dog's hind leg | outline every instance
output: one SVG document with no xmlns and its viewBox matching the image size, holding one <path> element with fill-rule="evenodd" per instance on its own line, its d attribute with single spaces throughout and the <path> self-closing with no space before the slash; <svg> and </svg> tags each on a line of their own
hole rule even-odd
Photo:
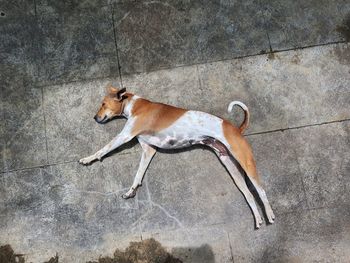
<svg viewBox="0 0 350 263">
<path fill-rule="evenodd" d="M 266 194 L 264 190 L 261 185 L 259 176 L 256 169 L 256 166 L 251 147 L 243 136 L 238 132 L 236 128 L 229 124 L 224 122 L 224 125 L 223 125 L 225 137 L 227 141 L 228 147 L 232 155 L 240 165 L 242 169 L 243 169 L 247 176 L 254 186 L 264 206 L 267 218 L 270 224 L 274 222 L 275 216 L 267 198 Z"/>
<path fill-rule="evenodd" d="M 156 152 L 154 148 L 147 144 L 141 141 L 139 141 L 140 144 L 143 150 L 143 151 L 139 167 L 135 177 L 132 185 L 128 192 L 122 195 L 123 198 L 126 199 L 134 197 L 136 194 L 137 188 L 142 185 L 142 181 L 145 173 L 152 159 Z"/>
<path fill-rule="evenodd" d="M 243 177 L 233 161 L 228 150 L 224 144 L 217 140 L 212 138 L 210 138 L 202 141 L 201 143 L 207 145 L 213 149 L 219 158 L 222 163 L 226 168 L 237 186 L 241 192 L 242 192 L 252 211 L 254 216 L 256 228 L 260 228 L 262 222 L 262 218 L 259 212 L 253 196 L 249 190 L 246 184 L 244 177 Z"/>
</svg>

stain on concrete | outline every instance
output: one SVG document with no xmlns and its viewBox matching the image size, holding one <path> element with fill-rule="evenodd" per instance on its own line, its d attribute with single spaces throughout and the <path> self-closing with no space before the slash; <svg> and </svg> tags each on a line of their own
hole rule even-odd
<svg viewBox="0 0 350 263">
<path fill-rule="evenodd" d="M 350 47 L 346 45 L 342 46 L 336 45 L 338 46 L 335 46 L 332 52 L 337 58 L 340 63 L 344 65 L 349 65 L 350 63 Z"/>
<path fill-rule="evenodd" d="M 25 263 L 25 254 L 21 254 L 15 253 L 11 246 L 12 245 L 6 244 L 8 245 L 1 246 L 0 249 L 0 263 Z M 59 258 L 57 254 L 56 256 L 52 257 L 51 257 L 49 261 L 45 261 L 44 263 L 57 263 L 59 262 Z"/>
<path fill-rule="evenodd" d="M 159 242 L 152 238 L 138 242 L 130 242 L 130 245 L 123 251 L 119 249 L 116 249 L 112 257 L 101 257 L 96 261 L 90 261 L 86 263 L 182 263 L 183 261 L 175 257 L 166 251 L 166 249 Z M 16 254 L 10 245 L 8 244 L 0 247 L 0 263 L 25 263 L 25 254 Z M 58 254 L 43 263 L 59 263 L 59 259 Z M 207 252 L 205 253 L 197 253 L 205 256 L 208 255 L 208 251 L 207 247 L 211 248 L 207 245 L 202 247 L 204 248 L 198 251 L 202 252 Z M 185 250 L 191 251 L 196 249 L 189 248 Z M 213 258 L 213 254 L 211 251 L 211 255 Z"/>
<path fill-rule="evenodd" d="M 86 263 L 154 263 L 182 263 L 182 261 L 169 254 L 165 249 L 159 242 L 152 238 L 138 242 L 130 242 L 130 244 L 124 251 L 117 249 L 114 253 L 113 258 L 109 257 L 102 257 L 97 260 L 99 261 L 90 261 Z"/>
<path fill-rule="evenodd" d="M 346 41 L 350 41 L 350 12 L 344 19 L 342 24 L 337 26 L 336 29 L 336 31 L 340 33 L 345 39 Z"/>
<path fill-rule="evenodd" d="M 11 246 L 7 244 L 8 245 L 1 246 L 0 249 L 0 262 L 3 263 L 22 263 L 26 262 L 24 260 L 23 254 L 15 254 L 14 251 Z"/>
<path fill-rule="evenodd" d="M 298 54 L 295 54 L 291 59 L 291 61 L 292 63 L 297 65 L 300 64 L 301 60 Z"/>
<path fill-rule="evenodd" d="M 268 57 L 268 60 L 273 60 L 279 57 L 278 56 L 275 52 L 274 52 L 270 52 L 272 53 L 269 53 L 267 57 Z"/>
</svg>

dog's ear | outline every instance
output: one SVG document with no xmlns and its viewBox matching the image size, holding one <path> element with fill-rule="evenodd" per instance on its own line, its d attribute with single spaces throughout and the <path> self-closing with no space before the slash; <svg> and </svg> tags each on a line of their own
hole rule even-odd
<svg viewBox="0 0 350 263">
<path fill-rule="evenodd" d="M 119 101 L 123 100 L 125 97 L 126 96 L 124 96 L 126 92 L 126 88 L 124 88 L 120 89 L 118 92 L 117 90 L 116 96 Z"/>
<path fill-rule="evenodd" d="M 107 93 L 111 96 L 116 96 L 117 92 L 118 94 L 118 89 L 114 87 L 110 84 L 107 86 Z"/>
</svg>

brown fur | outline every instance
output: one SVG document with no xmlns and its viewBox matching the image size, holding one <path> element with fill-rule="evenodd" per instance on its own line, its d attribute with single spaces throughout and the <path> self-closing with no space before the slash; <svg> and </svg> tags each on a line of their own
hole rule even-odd
<svg viewBox="0 0 350 263">
<path fill-rule="evenodd" d="M 226 120 L 224 120 L 222 126 L 224 135 L 231 147 L 231 150 L 235 158 L 246 173 L 248 177 L 252 177 L 256 180 L 259 185 L 260 183 L 260 179 L 256 169 L 256 164 L 254 159 L 252 150 L 250 146 L 246 140 L 242 135 L 239 129 Z"/>
<path fill-rule="evenodd" d="M 159 131 L 168 127 L 183 115 L 187 110 L 183 109 L 160 103 L 154 103 L 144 99 L 137 99 L 134 104 L 132 110 L 132 115 L 136 118 L 136 122 L 134 126 L 132 131 L 132 135 L 135 136 L 142 134 L 150 134 L 155 133 Z"/>
</svg>

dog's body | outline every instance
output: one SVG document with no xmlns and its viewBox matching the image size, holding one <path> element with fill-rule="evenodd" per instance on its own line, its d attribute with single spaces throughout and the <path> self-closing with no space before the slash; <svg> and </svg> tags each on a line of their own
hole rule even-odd
<svg viewBox="0 0 350 263">
<path fill-rule="evenodd" d="M 88 164 L 97 159 L 101 160 L 104 155 L 136 137 L 143 149 L 140 165 L 131 188 L 122 198 L 135 197 L 137 189 L 141 184 L 145 172 L 156 151 L 155 147 L 165 149 L 174 149 L 187 147 L 198 144 L 206 145 L 212 148 L 228 171 L 238 187 L 244 195 L 254 215 L 257 229 L 261 226 L 262 220 L 253 197 L 246 184 L 245 179 L 240 173 L 232 157 L 236 160 L 256 189 L 258 194 L 264 205 L 268 221 L 273 224 L 275 217 L 266 196 L 265 192 L 261 186 L 251 148 L 242 134 L 249 121 L 249 110 L 243 103 L 235 101 L 229 104 L 229 113 L 234 105 L 240 106 L 245 112 L 245 118 L 241 126 L 237 128 L 227 121 L 220 118 L 204 112 L 186 110 L 164 104 L 151 102 L 130 93 L 126 93 L 124 89 L 120 90 L 110 87 L 108 96 L 106 96 L 99 111 L 94 118 L 99 123 L 103 123 L 116 116 L 123 116 L 129 119 L 120 134 L 108 144 L 93 155 L 78 161 L 83 164 Z"/>
</svg>

